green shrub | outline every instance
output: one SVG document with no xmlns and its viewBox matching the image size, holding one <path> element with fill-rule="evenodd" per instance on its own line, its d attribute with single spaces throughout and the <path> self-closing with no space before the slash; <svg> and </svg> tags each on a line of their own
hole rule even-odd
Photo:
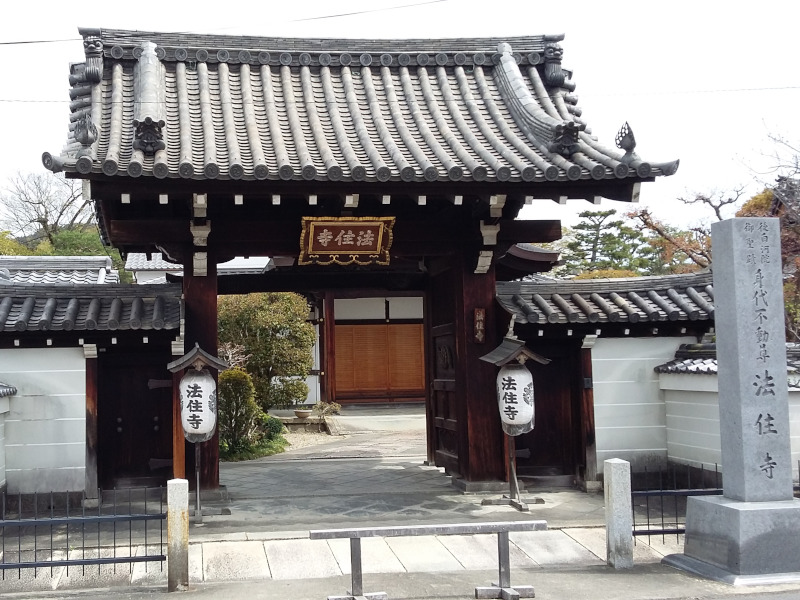
<svg viewBox="0 0 800 600">
<path fill-rule="evenodd" d="M 263 398 L 266 397 L 270 398 L 271 405 L 280 408 L 288 408 L 295 405 L 300 405 L 306 402 L 309 390 L 308 386 L 304 380 L 297 377 L 273 377 L 268 383 L 267 390 L 259 397 Z"/>
<path fill-rule="evenodd" d="M 265 440 L 274 440 L 283 432 L 284 428 L 282 421 L 276 417 L 264 414 L 262 418 L 261 426 Z"/>
<path fill-rule="evenodd" d="M 218 389 L 219 404 L 218 409 L 218 421 L 220 444 L 224 452 L 238 452 L 249 448 L 256 444 L 260 441 L 261 433 L 259 427 L 263 413 L 254 398 L 255 392 L 251 378 L 246 372 L 239 368 L 223 371 L 219 376 Z"/>
</svg>

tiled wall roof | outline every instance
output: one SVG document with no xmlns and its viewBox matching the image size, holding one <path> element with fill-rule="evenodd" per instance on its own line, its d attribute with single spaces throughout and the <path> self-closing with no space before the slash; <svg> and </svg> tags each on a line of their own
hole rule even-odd
<svg viewBox="0 0 800 600">
<path fill-rule="evenodd" d="M 0 281 L 7 280 L 19 284 L 108 284 L 119 283 L 119 273 L 112 268 L 112 260 L 106 256 L 77 256 L 73 257 L 55 256 L 0 256 L 0 275 Z"/>
<path fill-rule="evenodd" d="M 30 285 L 0 285 L 0 332 L 95 330 L 144 330 L 179 329 L 181 317 L 181 285 L 138 286 L 134 285 L 73 286 L 65 285 Z"/>
<path fill-rule="evenodd" d="M 718 367 L 715 343 L 699 343 L 697 344 L 682 344 L 676 352 L 675 359 L 654 368 L 657 373 L 666 374 L 694 374 L 717 375 Z M 800 347 L 796 344 L 786 344 L 787 360 L 787 370 L 789 374 L 796 375 L 800 374 Z"/>
<path fill-rule="evenodd" d="M 626 145 L 624 152 L 599 143 L 581 119 L 569 72 L 560 68 L 560 48 L 553 50 L 561 35 L 498 39 L 423 40 L 329 40 L 210 36 L 103 30 L 82 30 L 88 61 L 72 66 L 72 126 L 67 145 L 59 155 L 44 154 L 46 167 L 76 173 L 206 179 L 356 181 L 514 181 L 635 180 L 674 173 L 678 162 L 656 164 L 643 161 Z M 552 64 L 554 51 L 559 56 L 557 72 L 545 67 Z"/>
<path fill-rule="evenodd" d="M 714 319 L 712 276 L 710 271 L 685 275 L 594 280 L 545 280 L 541 278 L 531 282 L 497 282 L 497 300 L 520 323 L 545 324 L 639 322 L 652 321 L 703 320 Z"/>
<path fill-rule="evenodd" d="M 17 389 L 13 386 L 0 382 L 0 397 L 10 396 L 17 393 Z"/>
</svg>

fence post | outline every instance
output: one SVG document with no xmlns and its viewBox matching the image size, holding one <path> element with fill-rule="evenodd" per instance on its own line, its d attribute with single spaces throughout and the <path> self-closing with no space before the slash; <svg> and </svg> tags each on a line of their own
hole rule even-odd
<svg viewBox="0 0 800 600">
<path fill-rule="evenodd" d="M 632 530 L 633 526 L 630 473 L 630 463 L 620 459 L 609 459 L 604 461 L 604 489 L 606 528 L 607 564 L 617 569 L 633 567 L 633 539 Z"/>
<path fill-rule="evenodd" d="M 172 479 L 167 482 L 167 536 L 168 592 L 188 590 L 189 569 L 188 562 L 189 517 L 188 505 L 189 495 L 188 481 L 184 479 Z"/>
</svg>

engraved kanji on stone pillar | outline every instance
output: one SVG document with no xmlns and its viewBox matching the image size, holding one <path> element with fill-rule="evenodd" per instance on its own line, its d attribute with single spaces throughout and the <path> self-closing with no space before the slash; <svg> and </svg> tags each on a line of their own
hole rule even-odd
<svg viewBox="0 0 800 600">
<path fill-rule="evenodd" d="M 721 439 L 724 495 L 729 498 L 748 502 L 759 501 L 788 500 L 793 497 L 783 299 L 779 220 L 774 218 L 737 218 L 712 224 L 714 283 L 717 331 Z"/>
</svg>

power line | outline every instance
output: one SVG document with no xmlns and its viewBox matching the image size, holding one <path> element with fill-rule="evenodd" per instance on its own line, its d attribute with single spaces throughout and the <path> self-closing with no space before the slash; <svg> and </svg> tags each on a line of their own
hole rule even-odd
<svg viewBox="0 0 800 600">
<path fill-rule="evenodd" d="M 448 2 L 451 0 L 428 0 L 422 2 L 398 5 L 395 6 L 342 13 L 297 19 L 286 21 L 284 23 L 302 22 L 320 20 L 332 19 L 365 14 L 377 13 L 416 7 L 439 3 Z M 30 40 L 6 41 L 0 42 L 0 46 L 10 46 L 34 44 L 43 44 L 73 42 L 83 42 L 82 38 L 68 38 L 66 39 Z M 137 38 L 141 36 L 141 32 L 127 32 L 123 35 L 121 31 L 117 37 L 126 37 Z M 172 35 L 190 35 L 194 32 L 183 31 L 181 32 L 160 32 Z M 232 28 L 218 28 L 207 31 L 211 33 L 219 31 L 223 31 Z"/>
<path fill-rule="evenodd" d="M 446 2 L 449 0 L 428 0 L 428 1 L 411 4 L 400 5 L 396 6 L 377 9 L 373 9 L 328 15 L 291 20 L 290 22 L 301 22 L 319 20 L 329 19 L 380 12 L 395 10 L 432 4 Z"/>
</svg>

